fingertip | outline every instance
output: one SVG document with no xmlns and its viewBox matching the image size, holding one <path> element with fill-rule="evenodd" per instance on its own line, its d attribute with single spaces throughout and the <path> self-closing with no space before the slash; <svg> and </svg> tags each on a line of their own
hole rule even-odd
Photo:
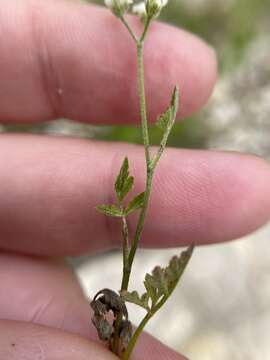
<svg viewBox="0 0 270 360">
<path fill-rule="evenodd" d="M 240 201 L 242 212 L 242 216 L 246 216 L 246 221 L 249 228 L 246 232 L 250 232 L 255 230 L 269 221 L 270 217 L 270 169 L 269 162 L 255 155 L 240 155 L 241 165 L 238 170 L 238 175 L 242 180 L 242 186 L 241 191 L 242 197 Z"/>
<path fill-rule="evenodd" d="M 0 358 L 7 360 L 36 359 L 79 360 L 93 359 L 106 360 L 117 360 L 117 358 L 105 348 L 98 343 L 88 340 L 76 335 L 71 334 L 55 329 L 43 326 L 36 325 L 15 321 L 0 320 L 0 331 L 1 335 L 0 340 Z"/>
</svg>

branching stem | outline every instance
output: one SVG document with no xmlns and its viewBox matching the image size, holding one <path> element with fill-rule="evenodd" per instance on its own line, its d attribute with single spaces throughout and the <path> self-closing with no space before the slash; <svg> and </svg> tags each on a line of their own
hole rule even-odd
<svg viewBox="0 0 270 360">
<path fill-rule="evenodd" d="M 136 35 L 134 31 L 133 31 L 131 27 L 127 21 L 124 16 L 120 16 L 120 19 L 124 25 L 127 29 L 133 39 L 135 43 L 138 43 L 139 40 Z"/>
<path fill-rule="evenodd" d="M 149 136 L 147 116 L 146 99 L 145 92 L 144 73 L 143 50 L 143 42 L 150 24 L 149 20 L 145 22 L 145 27 L 141 39 L 137 43 L 137 52 L 138 74 L 139 93 L 140 101 L 141 123 L 142 134 L 145 151 L 146 167 L 146 186 L 144 198 L 144 203 L 140 213 L 133 241 L 132 240 L 131 249 L 129 255 L 129 266 L 126 270 L 123 275 L 122 285 L 121 290 L 127 290 L 129 282 L 131 270 L 139 241 L 141 237 L 151 192 L 153 177 L 153 171 L 152 162 L 150 156 L 150 149 Z"/>
<path fill-rule="evenodd" d="M 122 218 L 123 232 L 123 275 L 121 287 L 121 291 L 128 289 L 131 271 L 135 256 L 142 233 L 150 198 L 155 168 L 164 150 L 169 133 L 166 134 L 159 150 L 154 159 L 151 159 L 150 150 L 149 131 L 148 127 L 147 112 L 145 88 L 144 64 L 143 57 L 143 47 L 145 38 L 151 22 L 151 18 L 147 18 L 145 21 L 144 29 L 139 40 L 124 17 L 120 17 L 121 20 L 129 32 L 136 44 L 137 48 L 137 59 L 140 106 L 141 122 L 142 136 L 144 145 L 146 165 L 146 184 L 144 198 L 144 202 L 140 212 L 138 221 L 133 240 L 129 250 L 128 229 L 127 221 L 125 217 Z M 142 331 L 147 323 L 163 304 L 162 299 L 160 304 L 150 311 L 144 318 L 134 333 L 130 342 L 122 357 L 123 360 L 128 360 L 133 349 Z M 121 319 L 119 315 L 116 320 L 115 333 L 113 344 L 113 350 L 117 355 L 119 341 L 118 336 L 119 326 Z"/>
<path fill-rule="evenodd" d="M 154 306 L 154 308 L 149 311 L 143 319 L 137 328 L 132 337 L 122 357 L 122 360 L 128 360 L 137 342 L 137 341 L 146 325 L 156 313 L 165 303 L 167 299 L 166 297 L 163 297 L 159 302 L 158 304 Z"/>
</svg>

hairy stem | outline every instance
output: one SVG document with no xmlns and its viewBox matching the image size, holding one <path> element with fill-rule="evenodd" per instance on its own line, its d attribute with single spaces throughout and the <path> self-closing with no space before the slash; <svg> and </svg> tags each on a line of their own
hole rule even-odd
<svg viewBox="0 0 270 360">
<path fill-rule="evenodd" d="M 160 154 L 156 159 L 152 161 L 150 155 L 150 147 L 148 126 L 146 102 L 144 69 L 143 52 L 143 47 L 145 38 L 150 25 L 151 19 L 146 19 L 144 30 L 140 39 L 138 41 L 132 30 L 123 17 L 121 20 L 127 28 L 132 37 L 136 43 L 137 47 L 137 55 L 138 77 L 139 91 L 142 135 L 145 150 L 146 170 L 146 183 L 144 201 L 139 217 L 134 237 L 132 242 L 130 252 L 128 246 L 128 230 L 126 221 L 123 217 L 123 233 L 124 237 L 123 256 L 123 275 L 121 287 L 121 290 L 128 290 L 131 271 L 135 256 L 142 233 L 150 198 L 153 180 L 154 170 L 164 148 Z M 140 335 L 148 321 L 150 320 L 156 311 L 151 311 L 144 318 L 136 330 L 122 358 L 124 360 L 128 360 L 133 349 Z M 115 335 L 113 343 L 113 350 L 117 355 L 119 341 L 118 336 L 118 331 L 121 318 L 118 316 L 116 323 Z"/>
<path fill-rule="evenodd" d="M 138 78 L 139 89 L 140 105 L 141 121 L 141 125 L 143 141 L 145 149 L 145 154 L 147 169 L 148 170 L 150 163 L 150 149 L 148 127 L 147 114 L 146 103 L 145 86 L 144 73 L 143 50 L 143 41 L 139 41 L 137 44 L 137 48 Z"/>
<path fill-rule="evenodd" d="M 139 93 L 140 99 L 141 121 L 142 134 L 144 145 L 145 150 L 146 168 L 146 186 L 144 198 L 144 203 L 140 213 L 139 218 L 131 248 L 129 255 L 129 269 L 124 273 L 123 277 L 122 286 L 122 290 L 127 290 L 129 282 L 131 270 L 139 241 L 141 237 L 146 215 L 147 210 L 149 202 L 152 185 L 153 175 L 153 169 L 151 165 L 150 150 L 147 115 L 144 76 L 143 49 L 143 42 L 139 41 L 137 44 L 137 50 L 138 72 Z M 149 24 L 145 23 L 145 28 L 149 28 Z"/>
</svg>

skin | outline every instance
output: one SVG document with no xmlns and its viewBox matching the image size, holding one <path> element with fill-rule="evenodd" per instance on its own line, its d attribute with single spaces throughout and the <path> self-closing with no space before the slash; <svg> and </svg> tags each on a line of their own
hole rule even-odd
<svg viewBox="0 0 270 360">
<path fill-rule="evenodd" d="M 143 149 L 138 146 L 124 144 L 93 142 L 69 138 L 62 139 L 45 136 L 2 134 L 0 138 L 0 249 L 0 281 L 1 285 L 0 308 L 0 359 L 15 360 L 39 358 L 54 360 L 115 359 L 98 341 L 91 323 L 89 306 L 72 271 L 61 261 L 61 256 L 93 253 L 118 246 L 120 241 L 118 224 L 96 213 L 94 205 L 112 200 L 113 180 L 125 154 L 129 156 L 133 172 L 137 172 L 135 193 L 143 187 L 144 176 L 141 168 L 143 161 Z M 40 122 L 62 116 L 75 120 L 98 124 L 135 123 L 139 121 L 134 48 L 126 30 L 108 11 L 75 1 L 10 0 L 2 3 L 0 9 L 0 62 L 1 76 L 0 99 L 0 121 L 7 123 Z M 146 247 L 166 247 L 183 245 L 192 242 L 200 244 L 228 241 L 253 231 L 270 219 L 270 169 L 267 163 L 257 157 L 233 153 L 168 149 L 162 159 L 155 178 L 154 189 L 142 243 Z M 157 23 L 151 29 L 146 47 L 147 94 L 151 94 L 149 101 L 150 120 L 154 118 L 167 104 L 172 87 L 178 83 L 182 92 L 180 118 L 197 110 L 205 104 L 212 91 L 216 78 L 216 59 L 213 50 L 195 36 L 181 30 Z M 132 359 L 180 360 L 185 359 L 146 334 L 141 339 Z M 140 27 L 136 19 L 129 19 L 136 28 Z M 129 225 L 133 228 L 135 224 L 132 218 Z"/>
</svg>

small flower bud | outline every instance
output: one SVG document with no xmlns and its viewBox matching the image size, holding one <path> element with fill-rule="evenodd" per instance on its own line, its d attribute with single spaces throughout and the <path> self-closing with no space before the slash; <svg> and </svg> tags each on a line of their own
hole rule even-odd
<svg viewBox="0 0 270 360">
<path fill-rule="evenodd" d="M 132 10 L 132 14 L 136 15 L 142 19 L 146 17 L 147 15 L 146 9 L 146 5 L 144 1 L 141 2 L 133 5 Z"/>
<path fill-rule="evenodd" d="M 146 9 L 148 17 L 153 18 L 158 17 L 160 13 L 162 9 L 162 8 L 166 6 L 168 2 L 168 0 L 146 0 Z"/>
<path fill-rule="evenodd" d="M 105 5 L 118 17 L 119 17 L 123 16 L 126 11 L 128 10 L 130 5 L 132 5 L 133 1 L 134 0 L 104 0 Z"/>
</svg>

